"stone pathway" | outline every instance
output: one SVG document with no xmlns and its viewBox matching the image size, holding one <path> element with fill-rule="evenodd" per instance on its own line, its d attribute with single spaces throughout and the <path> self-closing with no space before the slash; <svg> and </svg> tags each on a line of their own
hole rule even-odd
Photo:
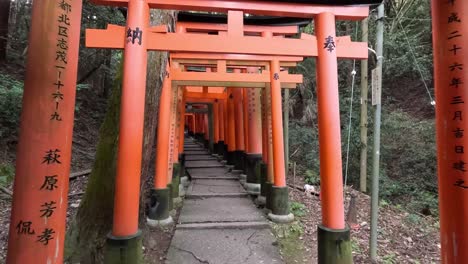
<svg viewBox="0 0 468 264">
<path fill-rule="evenodd" d="M 232 173 L 206 151 L 203 147 L 189 139 L 185 141 L 186 165 L 186 170 L 192 181 L 186 192 L 186 196 L 166 260 L 166 264 L 195 264 L 199 263 L 220 264 L 231 264 L 283 263 L 276 246 L 276 240 L 271 232 L 269 223 L 263 214 L 256 207 L 239 182 L 239 176 Z"/>
</svg>

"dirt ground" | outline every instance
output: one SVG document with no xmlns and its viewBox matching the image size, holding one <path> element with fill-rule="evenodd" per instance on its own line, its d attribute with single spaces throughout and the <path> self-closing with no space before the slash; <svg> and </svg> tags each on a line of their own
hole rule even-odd
<svg viewBox="0 0 468 264">
<path fill-rule="evenodd" d="M 440 242 L 438 228 L 438 220 L 432 217 L 411 214 L 397 207 L 389 205 L 381 205 L 379 209 L 379 218 L 378 225 L 379 229 L 378 242 L 378 263 L 428 263 L 440 263 Z M 304 234 L 299 238 L 304 240 L 303 263 L 316 263 L 317 255 L 316 226 L 321 223 L 321 209 L 319 196 L 309 195 L 294 188 L 290 188 L 290 196 L 292 202 L 298 202 L 304 204 L 307 208 L 304 216 L 297 219 L 304 230 Z M 347 210 L 352 195 L 356 195 L 357 225 L 351 232 L 352 246 L 354 259 L 354 263 L 372 263 L 369 259 L 370 224 L 370 197 L 347 186 L 345 207 Z M 296 186 L 304 186 L 304 182 L 300 180 L 296 179 Z M 294 263 L 302 263 L 295 260 Z"/>
</svg>

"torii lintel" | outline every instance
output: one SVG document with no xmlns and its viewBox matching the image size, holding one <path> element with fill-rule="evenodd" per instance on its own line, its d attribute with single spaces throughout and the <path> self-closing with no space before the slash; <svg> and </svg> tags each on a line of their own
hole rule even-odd
<svg viewBox="0 0 468 264">
<path fill-rule="evenodd" d="M 289 3 L 281 2 L 255 1 L 247 0 L 146 0 L 150 8 L 174 10 L 203 11 L 226 13 L 231 10 L 242 11 L 246 13 L 258 15 L 294 17 L 311 18 L 321 13 L 331 13 L 339 20 L 361 20 L 367 17 L 369 13 L 369 6 L 331 6 L 312 4 Z M 92 3 L 99 5 L 124 6 L 128 6 L 128 0 L 91 0 Z"/>
<path fill-rule="evenodd" d="M 148 35 L 147 46 L 147 50 L 156 50 L 176 52 L 188 52 L 240 54 L 290 56 L 309 57 L 316 57 L 318 53 L 317 48 L 317 40 L 315 36 L 305 34 L 301 34 L 301 39 L 281 38 L 270 38 L 251 36 L 214 35 L 183 33 L 161 33 L 151 28 L 147 30 Z M 109 24 L 107 29 L 86 29 L 86 46 L 89 48 L 104 48 L 123 49 L 125 40 L 125 27 Z M 367 43 L 357 42 L 352 42 L 349 36 L 336 38 L 336 47 L 337 57 L 341 58 L 358 59 L 366 59 L 368 56 Z"/>
</svg>

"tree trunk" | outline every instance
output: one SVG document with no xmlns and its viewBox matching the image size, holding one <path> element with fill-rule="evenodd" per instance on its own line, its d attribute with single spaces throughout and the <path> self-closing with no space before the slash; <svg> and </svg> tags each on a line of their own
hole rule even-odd
<svg viewBox="0 0 468 264">
<path fill-rule="evenodd" d="M 100 137 L 94 164 L 84 196 L 77 214 L 68 231 L 65 252 L 66 260 L 72 263 L 102 263 L 105 243 L 107 234 L 111 231 L 113 216 L 114 190 L 116 167 L 116 159 L 119 130 L 119 115 L 122 77 L 118 75 L 109 103 L 108 109 L 100 131 Z M 143 145 L 142 175 L 143 179 L 152 178 L 150 172 L 154 142 L 157 118 L 157 106 L 162 83 L 162 73 L 168 59 L 167 53 L 155 52 L 148 55 L 148 74 L 147 79 L 144 136 Z M 170 11 L 151 10 L 151 21 L 152 25 L 161 24 L 167 24 L 174 29 L 175 13 Z M 142 189 L 145 184 L 146 180 L 142 180 Z M 144 198 L 146 193 L 142 190 L 141 194 Z M 144 203 L 140 203 L 140 208 L 144 208 Z M 143 214 L 145 210 L 139 210 Z"/>
<path fill-rule="evenodd" d="M 6 59 L 7 45 L 8 33 L 9 19 L 10 5 L 11 1 L 9 0 L 0 0 L 0 62 L 5 61 Z"/>
</svg>

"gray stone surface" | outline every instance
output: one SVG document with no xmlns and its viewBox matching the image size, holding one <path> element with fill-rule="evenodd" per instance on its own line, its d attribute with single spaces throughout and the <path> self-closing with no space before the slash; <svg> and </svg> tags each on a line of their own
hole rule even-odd
<svg viewBox="0 0 468 264">
<path fill-rule="evenodd" d="M 176 230 L 167 257 L 166 264 L 193 264 L 198 263 L 221 264 L 261 264 L 284 263 L 281 259 L 276 246 L 274 246 L 275 239 L 269 229 L 226 229 L 222 230 L 218 229 L 210 229 L 206 230 Z"/>
<path fill-rule="evenodd" d="M 179 223 L 198 223 L 221 222 L 231 222 L 236 221 L 240 222 L 247 221 L 265 221 L 265 217 L 260 212 L 254 205 L 252 201 L 248 198 L 228 197 L 229 198 L 221 197 L 213 197 L 215 198 L 195 199 L 191 199 L 185 200 L 179 219 Z"/>
<path fill-rule="evenodd" d="M 203 160 L 212 160 L 217 161 L 217 158 L 214 157 L 210 155 L 206 154 L 201 154 L 203 155 L 187 155 L 185 158 L 186 161 L 190 161 Z"/>
<path fill-rule="evenodd" d="M 203 154 L 209 155 L 208 151 L 204 150 L 188 150 L 183 152 L 187 155 L 205 155 Z"/>
<path fill-rule="evenodd" d="M 215 160 L 210 160 L 206 161 L 186 161 L 185 163 L 185 167 L 188 168 L 223 168 L 224 166 Z"/>
<path fill-rule="evenodd" d="M 193 179 L 191 184 L 187 191 L 187 195 L 205 194 L 226 193 L 244 193 L 245 191 L 240 185 L 237 181 L 229 180 L 225 180 L 203 179 Z"/>
<path fill-rule="evenodd" d="M 226 168 L 222 167 L 217 167 L 219 168 L 191 168 L 187 169 L 187 171 L 192 177 L 203 176 L 209 177 L 226 176 L 231 176 L 233 177 L 228 171 Z"/>
</svg>

